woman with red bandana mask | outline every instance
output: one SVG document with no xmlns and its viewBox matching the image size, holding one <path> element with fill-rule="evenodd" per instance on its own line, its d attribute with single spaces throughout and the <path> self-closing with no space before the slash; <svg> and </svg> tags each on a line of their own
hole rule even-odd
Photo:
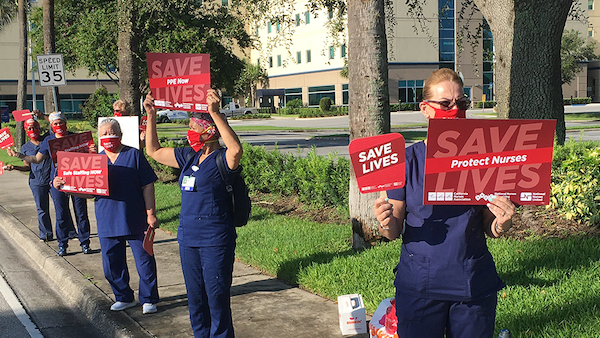
<svg viewBox="0 0 600 338">
<path fill-rule="evenodd" d="M 157 228 L 158 224 L 156 217 L 154 183 L 158 179 L 142 152 L 137 149 L 121 144 L 122 132 L 118 121 L 113 118 L 102 119 L 98 127 L 99 142 L 105 149 L 99 154 L 105 154 L 108 158 L 109 196 L 95 196 L 95 212 L 105 277 L 111 286 L 116 301 L 110 308 L 114 311 L 120 311 L 135 306 L 134 293 L 129 284 L 129 275 L 126 256 L 126 245 L 130 244 L 139 277 L 139 299 L 142 304 L 143 314 L 153 313 L 157 311 L 156 305 L 159 300 L 157 283 L 156 262 L 153 256 L 147 253 L 143 247 L 144 234 L 148 227 Z M 66 182 L 60 177 L 55 177 L 54 185 L 57 189 Z"/>
<path fill-rule="evenodd" d="M 50 181 L 51 161 L 49 157 L 38 164 L 23 161 L 23 166 L 19 166 L 7 165 L 6 170 L 10 170 L 29 171 L 29 185 L 35 201 L 38 213 L 38 227 L 40 240 L 47 242 L 53 240 L 53 233 L 49 210 L 50 188 Z M 41 130 L 38 122 L 34 118 L 24 121 L 24 127 L 25 131 L 30 140 L 21 147 L 21 154 L 35 156 L 39 151 L 41 142 L 45 139 L 47 133 L 41 135 Z"/>
<path fill-rule="evenodd" d="M 374 203 L 374 213 L 379 223 L 379 232 L 391 241 L 402 236 L 402 247 L 395 280 L 396 292 L 396 312 L 398 320 L 397 332 L 399 337 L 483 337 L 492 338 L 494 331 L 497 292 L 505 286 L 498 276 L 493 259 L 487 248 L 485 234 L 495 239 L 511 227 L 515 208 L 512 202 L 504 197 L 495 197 L 487 206 L 475 205 L 423 205 L 423 181 L 427 141 L 415 143 L 406 149 L 406 183 L 404 188 L 387 191 L 387 197 L 378 198 Z M 469 102 L 463 92 L 463 81 L 454 71 L 445 68 L 434 72 L 424 83 L 423 100 L 420 104 L 421 111 L 427 119 L 438 118 L 464 118 Z"/>
<path fill-rule="evenodd" d="M 82 252 L 85 254 L 93 253 L 90 247 L 90 224 L 87 209 L 87 202 L 85 198 L 67 194 L 58 190 L 52 186 L 50 192 L 54 203 L 56 219 L 56 235 L 58 243 L 58 255 L 63 256 L 67 254 L 68 240 L 78 235 Z M 49 115 L 49 121 L 53 134 L 48 135 L 41 143 L 39 151 L 34 155 L 27 155 L 10 151 L 8 155 L 18 157 L 24 161 L 37 164 L 42 163 L 46 158 L 50 157 L 49 141 L 72 134 L 67 131 L 67 120 L 61 112 L 54 112 Z M 69 198 L 72 201 L 75 213 L 77 228 L 77 233 L 75 236 L 74 224 L 71 214 L 69 204 Z M 50 179 L 53 180 L 57 172 L 56 166 L 52 162 Z M 95 148 L 91 148 L 90 152 L 96 152 Z"/>
<path fill-rule="evenodd" d="M 237 173 L 242 169 L 239 165 L 243 150 L 240 142 L 223 115 L 219 113 L 220 99 L 215 90 L 209 89 L 207 93 L 208 114 L 196 114 L 190 119 L 188 135 L 189 148 L 164 148 L 159 145 L 156 129 L 156 110 L 153 97 L 149 94 L 145 97 L 144 106 L 148 116 L 146 143 L 147 154 L 161 163 L 181 170 L 180 183 L 182 194 L 180 221 L 177 238 L 180 245 L 180 255 L 187 292 L 191 324 L 195 337 L 212 337 L 229 338 L 234 337 L 230 304 L 230 290 L 232 279 L 236 234 L 231 215 L 231 201 L 216 164 L 217 156 L 221 156 L 232 174 Z M 227 148 L 222 148 L 219 142 L 220 136 Z"/>
</svg>

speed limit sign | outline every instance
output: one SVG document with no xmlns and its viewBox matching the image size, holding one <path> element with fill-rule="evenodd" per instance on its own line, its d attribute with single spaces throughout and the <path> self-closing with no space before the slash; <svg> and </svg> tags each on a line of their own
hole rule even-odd
<svg viewBox="0 0 600 338">
<path fill-rule="evenodd" d="M 40 81 L 40 86 L 44 87 L 47 86 L 61 86 L 66 85 L 66 80 L 64 72 L 64 67 L 62 54 L 46 54 L 42 55 L 37 55 L 37 62 L 38 70 Z"/>
</svg>

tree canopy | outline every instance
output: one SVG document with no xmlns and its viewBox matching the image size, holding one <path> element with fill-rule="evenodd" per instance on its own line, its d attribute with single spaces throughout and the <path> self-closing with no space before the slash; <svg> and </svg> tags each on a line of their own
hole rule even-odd
<svg viewBox="0 0 600 338">
<path fill-rule="evenodd" d="M 590 60 L 596 59 L 599 57 L 593 53 L 597 42 L 593 41 L 587 42 L 581 35 L 579 31 L 574 30 L 566 30 L 563 34 L 561 42 L 561 80 L 563 84 L 570 83 L 581 70 L 582 68 L 581 63 Z"/>
<path fill-rule="evenodd" d="M 211 55 L 211 84 L 216 87 L 224 88 L 229 92 L 234 92 L 234 84 L 244 66 L 243 61 L 232 53 L 235 46 L 242 48 L 250 46 L 250 38 L 244 28 L 244 23 L 220 3 L 189 0 L 171 1 L 161 0 L 134 0 L 138 15 L 133 25 L 139 41 L 139 55 L 135 55 L 139 62 L 140 90 L 147 89 L 146 52 L 193 53 L 207 53 Z M 73 70 L 83 67 L 88 69 L 91 75 L 106 74 L 117 81 L 119 72 L 117 39 L 119 29 L 122 25 L 118 21 L 118 2 L 114 0 L 93 0 L 89 1 L 67 0 L 55 0 L 56 52 L 63 54 L 66 69 Z M 31 17 L 34 23 L 33 37 L 35 54 L 43 53 L 42 32 L 42 9 L 36 9 Z"/>
<path fill-rule="evenodd" d="M 2 30 L 4 26 L 11 22 L 16 15 L 17 13 L 17 5 L 16 1 L 12 0 L 0 0 L 0 30 Z"/>
</svg>

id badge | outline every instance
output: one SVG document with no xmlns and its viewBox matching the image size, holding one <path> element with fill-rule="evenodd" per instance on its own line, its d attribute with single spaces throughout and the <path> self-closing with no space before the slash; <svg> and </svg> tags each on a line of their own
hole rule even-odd
<svg viewBox="0 0 600 338">
<path fill-rule="evenodd" d="M 182 180 L 181 190 L 184 191 L 192 191 L 194 190 L 195 182 L 195 177 L 191 176 L 184 176 Z"/>
</svg>

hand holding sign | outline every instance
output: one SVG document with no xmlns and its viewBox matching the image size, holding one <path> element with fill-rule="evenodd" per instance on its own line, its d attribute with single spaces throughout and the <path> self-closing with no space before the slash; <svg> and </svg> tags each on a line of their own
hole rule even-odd
<svg viewBox="0 0 600 338">
<path fill-rule="evenodd" d="M 377 136 L 355 139 L 350 142 L 349 151 L 360 192 L 367 193 L 399 188 L 403 187 L 405 183 L 405 145 L 404 138 L 398 133 L 391 133 Z"/>
</svg>

